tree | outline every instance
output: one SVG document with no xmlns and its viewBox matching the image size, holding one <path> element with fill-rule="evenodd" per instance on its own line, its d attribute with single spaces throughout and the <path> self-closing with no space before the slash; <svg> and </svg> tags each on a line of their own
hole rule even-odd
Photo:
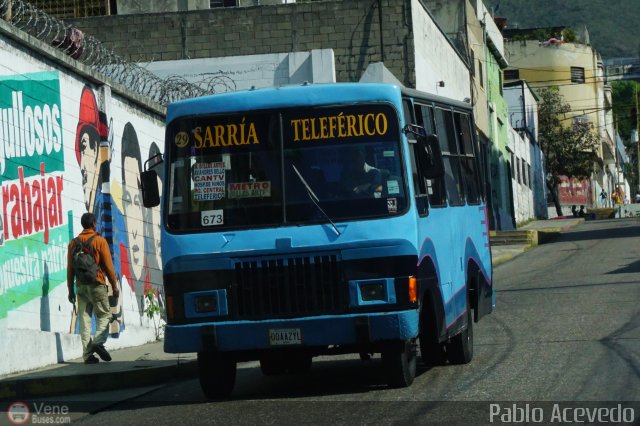
<svg viewBox="0 0 640 426">
<path fill-rule="evenodd" d="M 593 128 L 593 124 L 585 120 L 573 120 L 572 116 L 566 116 L 571 110 L 571 106 L 565 102 L 557 87 L 549 87 L 536 90 L 540 100 L 538 113 L 539 125 L 539 138 L 545 161 L 546 173 L 546 184 L 555 206 L 558 216 L 562 215 L 558 191 L 562 176 L 577 178 L 584 178 L 590 176 L 600 161 L 597 155 L 596 150 L 600 142 L 600 138 Z M 567 124 L 567 120 L 572 120 L 572 124 Z"/>
</svg>

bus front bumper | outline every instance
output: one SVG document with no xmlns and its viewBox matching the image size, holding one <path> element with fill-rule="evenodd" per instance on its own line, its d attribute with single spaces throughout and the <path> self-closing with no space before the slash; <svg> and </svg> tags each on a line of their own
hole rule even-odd
<svg viewBox="0 0 640 426">
<path fill-rule="evenodd" d="M 360 345 L 365 346 L 376 342 L 392 340 L 407 340 L 418 337 L 419 314 L 417 309 L 402 311 L 346 315 L 320 316 L 289 319 L 280 319 L 257 321 L 202 322 L 197 324 L 175 325 L 167 325 L 165 329 L 165 339 L 164 348 L 166 353 L 187 353 L 209 351 L 228 352 L 294 348 Z"/>
</svg>

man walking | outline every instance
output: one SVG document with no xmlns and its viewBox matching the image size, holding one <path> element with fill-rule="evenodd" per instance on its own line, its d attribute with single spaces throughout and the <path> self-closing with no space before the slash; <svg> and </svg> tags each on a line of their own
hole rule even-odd
<svg viewBox="0 0 640 426">
<path fill-rule="evenodd" d="M 607 193 L 603 187 L 600 194 L 601 204 L 601 205 L 603 208 L 607 207 Z"/>
<path fill-rule="evenodd" d="M 68 297 L 71 304 L 75 303 L 76 293 L 78 300 L 78 314 L 80 321 L 80 334 L 83 347 L 83 358 L 85 363 L 92 364 L 100 361 L 92 354 L 96 352 L 103 361 L 111 361 L 111 356 L 104 347 L 108 334 L 108 327 L 111 315 L 108 297 L 108 290 L 105 275 L 112 287 L 114 297 L 119 298 L 119 290 L 110 252 L 107 241 L 96 232 L 96 216 L 91 213 L 85 213 L 81 218 L 82 232 L 70 242 L 68 249 L 67 266 L 67 275 Z M 88 278 L 80 279 L 77 256 L 81 252 L 91 254 L 97 266 L 95 278 Z M 93 312 L 96 317 L 96 330 L 94 340 L 91 339 L 91 316 Z M 75 277 L 77 292 L 73 290 Z"/>
</svg>

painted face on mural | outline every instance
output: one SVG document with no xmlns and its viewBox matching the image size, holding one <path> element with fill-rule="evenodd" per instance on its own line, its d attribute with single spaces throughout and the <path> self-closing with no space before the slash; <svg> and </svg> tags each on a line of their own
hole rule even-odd
<svg viewBox="0 0 640 426">
<path fill-rule="evenodd" d="M 126 218 L 129 243 L 129 253 L 131 270 L 135 279 L 141 279 L 144 265 L 145 246 L 143 230 L 144 228 L 144 208 L 142 204 L 142 196 L 140 188 L 139 161 L 132 157 L 125 157 L 123 165 L 124 170 L 123 193 L 123 212 Z"/>
<path fill-rule="evenodd" d="M 152 223 L 152 231 L 153 243 L 157 260 L 157 264 L 160 265 L 161 263 L 161 247 L 160 243 L 161 233 L 161 224 L 160 207 L 155 208 L 151 209 Z M 159 193 L 162 193 L 162 181 L 159 176 L 157 179 L 158 185 Z"/>
<path fill-rule="evenodd" d="M 99 137 L 96 131 L 89 127 L 85 127 L 80 136 L 79 148 L 80 150 L 80 167 L 85 204 L 87 211 L 91 211 L 96 193 L 99 177 L 98 157 Z"/>
<path fill-rule="evenodd" d="M 122 163 L 122 181 L 123 189 L 122 200 L 123 212 L 125 219 L 128 238 L 128 254 L 131 271 L 133 278 L 136 282 L 136 294 L 142 296 L 142 287 L 138 287 L 143 277 L 145 262 L 145 235 L 144 235 L 146 211 L 142 203 L 142 198 L 140 177 L 142 164 L 139 144 L 136 131 L 131 123 L 127 123 L 123 130 L 121 155 Z"/>
</svg>

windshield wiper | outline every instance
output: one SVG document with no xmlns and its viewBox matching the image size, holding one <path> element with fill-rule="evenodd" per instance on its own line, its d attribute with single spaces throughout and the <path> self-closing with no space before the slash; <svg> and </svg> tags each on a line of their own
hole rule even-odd
<svg viewBox="0 0 640 426">
<path fill-rule="evenodd" d="M 313 203 L 329 222 L 332 226 L 337 235 L 340 237 L 341 233 L 335 224 L 318 203 L 320 201 L 318 196 L 314 192 L 310 186 L 303 177 L 294 164 L 292 164 L 293 169 L 299 178 L 306 190 L 306 193 Z"/>
</svg>

